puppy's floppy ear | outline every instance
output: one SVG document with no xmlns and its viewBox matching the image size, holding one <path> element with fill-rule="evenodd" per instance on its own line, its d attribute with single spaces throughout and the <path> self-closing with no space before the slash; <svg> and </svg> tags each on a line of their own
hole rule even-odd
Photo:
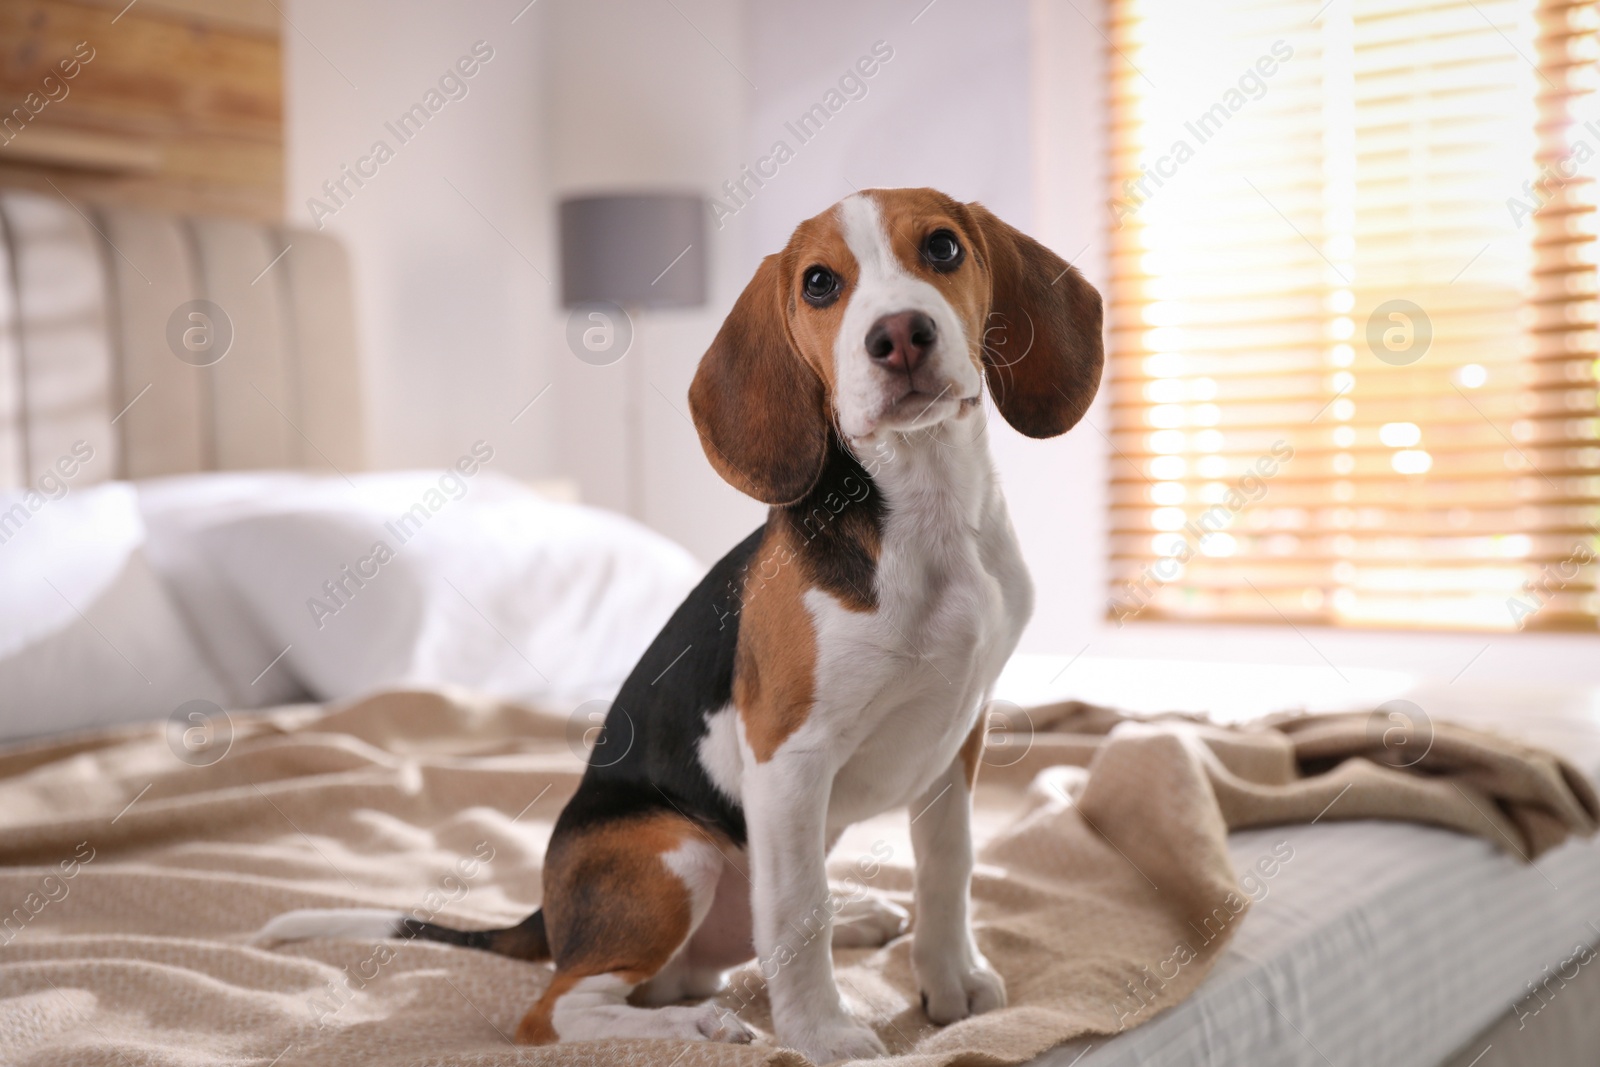
<svg viewBox="0 0 1600 1067">
<path fill-rule="evenodd" d="M 690 409 L 705 452 L 716 471 L 735 488 L 769 505 L 782 506 L 803 498 L 819 478 L 826 456 L 829 428 L 823 382 L 794 347 L 784 316 L 780 256 L 767 256 L 733 307 L 699 365 L 689 391 Z"/>
<path fill-rule="evenodd" d="M 1000 220 L 978 203 L 965 205 L 984 244 L 983 257 L 993 280 L 989 319 L 986 325 L 983 352 L 986 379 L 999 411 L 1014 428 L 1028 437 L 1045 438 L 1065 433 L 1082 418 L 1096 394 L 1103 366 L 1102 307 L 1099 294 L 1074 268 L 1038 242 Z"/>
</svg>

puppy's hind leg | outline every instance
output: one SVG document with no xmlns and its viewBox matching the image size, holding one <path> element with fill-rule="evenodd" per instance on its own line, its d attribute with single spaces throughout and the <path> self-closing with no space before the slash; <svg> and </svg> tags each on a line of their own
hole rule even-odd
<svg viewBox="0 0 1600 1067">
<path fill-rule="evenodd" d="M 630 994 L 658 1003 L 678 997 L 678 959 L 710 908 L 724 866 L 723 851 L 734 846 L 676 814 L 648 813 L 557 833 L 547 856 L 544 913 L 556 971 L 551 984 L 518 1026 L 517 1041 L 528 1044 L 615 1037 L 649 1037 L 748 1043 L 754 1033 L 735 1016 L 713 1004 L 641 1007 L 629 1002 Z"/>
<path fill-rule="evenodd" d="M 714 1003 L 641 1008 L 627 1002 L 638 980 L 637 972 L 617 971 L 598 975 L 579 976 L 559 972 L 546 994 L 519 1026 L 517 1038 L 520 1043 L 541 1044 L 562 1041 L 639 1037 L 748 1043 L 755 1035 L 735 1014 Z"/>
<path fill-rule="evenodd" d="M 910 917 L 906 909 L 873 892 L 863 890 L 845 899 L 833 918 L 832 945 L 836 948 L 874 948 L 883 946 L 905 932 L 909 926 Z"/>
</svg>

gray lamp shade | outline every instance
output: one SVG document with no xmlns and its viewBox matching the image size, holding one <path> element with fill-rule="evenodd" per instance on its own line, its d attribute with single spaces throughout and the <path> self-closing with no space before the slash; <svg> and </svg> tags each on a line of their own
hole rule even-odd
<svg viewBox="0 0 1600 1067">
<path fill-rule="evenodd" d="M 698 194 L 652 193 L 574 197 L 561 201 L 559 213 L 563 305 L 570 308 L 605 301 L 626 307 L 689 307 L 706 301 L 707 271 L 704 200 Z"/>
</svg>

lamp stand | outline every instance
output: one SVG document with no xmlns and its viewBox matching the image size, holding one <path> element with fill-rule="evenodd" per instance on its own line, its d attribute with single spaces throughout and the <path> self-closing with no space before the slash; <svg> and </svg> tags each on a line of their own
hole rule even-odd
<svg viewBox="0 0 1600 1067">
<path fill-rule="evenodd" d="M 624 308 L 624 312 L 633 322 L 632 350 L 623 358 L 623 434 L 624 499 L 627 513 L 637 521 L 643 522 L 645 518 L 643 431 L 643 392 L 645 375 L 641 331 L 642 319 L 638 308 Z"/>
</svg>

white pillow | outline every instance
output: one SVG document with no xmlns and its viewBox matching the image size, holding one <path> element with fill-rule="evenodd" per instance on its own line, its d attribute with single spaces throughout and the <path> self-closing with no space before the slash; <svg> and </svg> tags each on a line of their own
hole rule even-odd
<svg viewBox="0 0 1600 1067">
<path fill-rule="evenodd" d="M 353 489 L 338 479 L 316 479 L 316 486 L 282 487 L 275 497 L 193 530 L 192 542 L 217 582 L 228 587 L 269 640 L 266 651 L 288 650 L 282 664 L 318 699 L 339 699 L 397 683 L 450 684 L 546 704 L 612 696 L 651 640 L 699 577 L 702 570 L 684 549 L 623 516 L 576 505 L 551 502 L 508 478 L 480 470 L 465 478 L 455 471 L 357 475 Z"/>
<path fill-rule="evenodd" d="M 284 648 L 252 615 L 248 605 L 205 553 L 201 536 L 206 530 L 255 513 L 277 500 L 304 499 L 316 490 L 319 480 L 293 472 L 226 472 L 174 476 L 137 482 L 139 505 L 147 533 L 146 554 L 190 626 L 226 688 L 231 707 L 250 708 L 280 704 L 306 698 L 306 689 L 278 658 Z"/>
<path fill-rule="evenodd" d="M 132 487 L 123 482 L 68 490 L 67 494 L 51 500 L 34 491 L 0 492 L 0 647 L 0 738 L 8 739 L 165 717 L 190 699 L 226 703 L 228 697 L 142 553 L 144 533 Z"/>
</svg>

